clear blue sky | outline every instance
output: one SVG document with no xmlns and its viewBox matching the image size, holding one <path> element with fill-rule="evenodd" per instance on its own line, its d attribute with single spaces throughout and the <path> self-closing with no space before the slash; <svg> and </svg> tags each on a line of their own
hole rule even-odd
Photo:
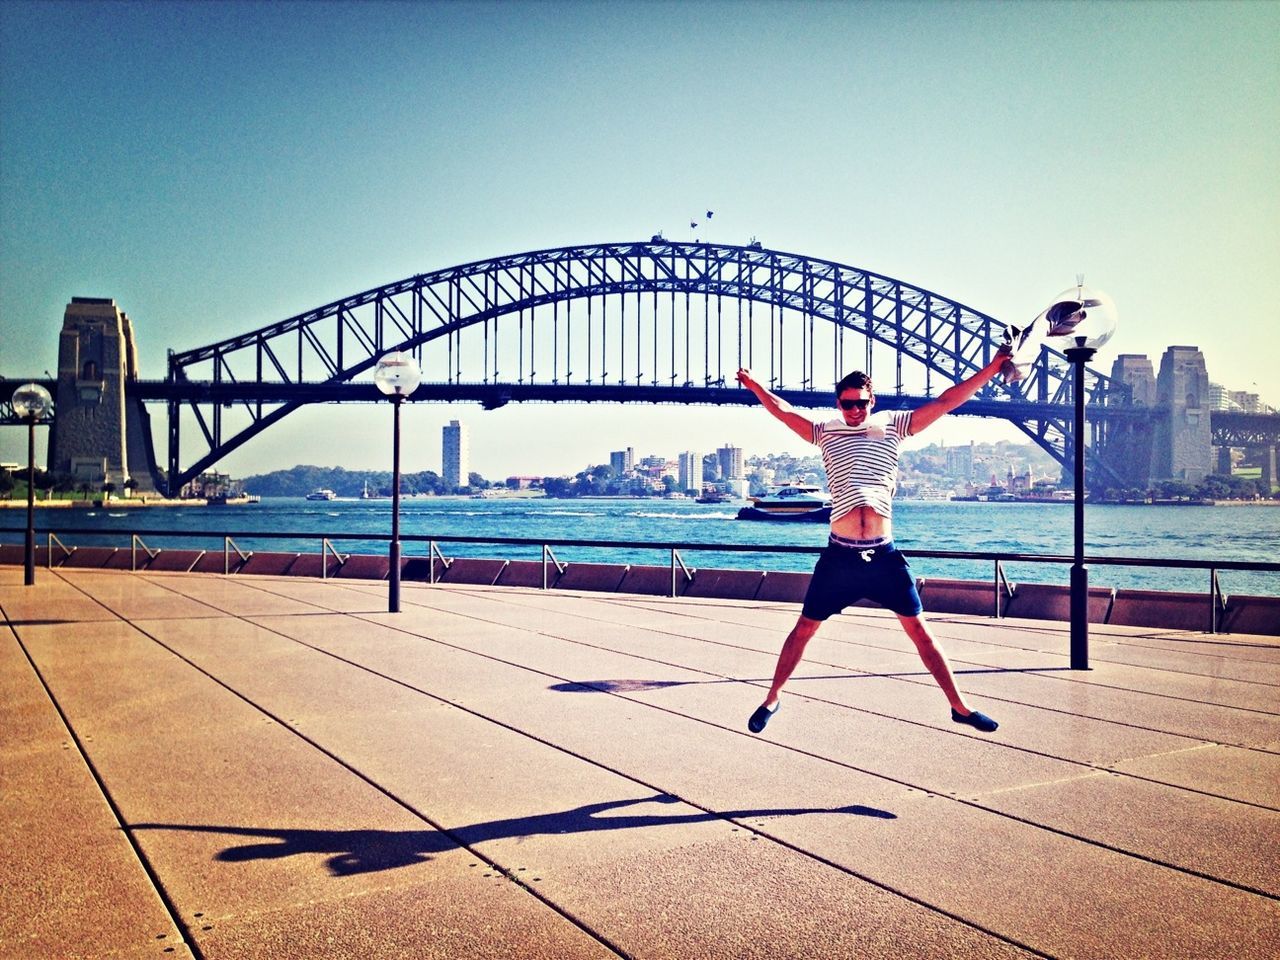
<svg viewBox="0 0 1280 960">
<path fill-rule="evenodd" d="M 762 240 L 766 246 L 837 260 L 921 285 L 1012 323 L 1031 317 L 1080 272 L 1117 301 L 1122 326 L 1106 352 L 1161 354 L 1169 343 L 1201 346 L 1213 379 L 1280 405 L 1280 356 L 1274 322 L 1280 298 L 1280 2 L 986 3 L 23 3 L 0 3 L 0 375 L 32 375 L 54 367 L 61 314 L 71 296 L 112 296 L 137 324 L 143 376 L 162 376 L 167 348 L 185 349 L 262 326 L 360 290 L 459 262 L 563 244 L 647 238 L 659 229 L 678 239 L 694 211 L 716 210 L 716 241 Z M 489 476 L 574 471 L 625 445 L 669 455 L 733 442 L 756 454 L 801 446 L 759 409 L 510 406 L 498 411 L 419 404 L 406 412 L 407 469 L 440 469 L 440 425 L 455 417 L 471 426 L 473 468 Z M 365 405 L 299 411 L 221 464 L 239 475 L 303 463 L 387 467 L 390 412 Z M 986 422 L 956 418 L 925 436 L 952 442 L 1014 433 Z M 21 430 L 0 430 L 0 460 L 26 459 Z"/>
</svg>

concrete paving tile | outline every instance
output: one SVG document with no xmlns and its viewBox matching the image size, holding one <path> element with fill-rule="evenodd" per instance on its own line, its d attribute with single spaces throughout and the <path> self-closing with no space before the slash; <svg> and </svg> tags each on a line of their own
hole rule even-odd
<svg viewBox="0 0 1280 960">
<path fill-rule="evenodd" d="M 585 900 L 583 912 L 616 914 L 611 930 L 614 941 L 635 956 L 667 958 L 700 957 L 730 960 L 753 958 L 885 958 L 905 956 L 928 958 L 1031 956 L 1027 952 L 909 902 L 810 860 L 793 857 L 776 845 L 741 834 L 732 842 L 591 864 L 574 878 L 574 888 Z M 612 890 L 635 886 L 637 876 L 645 879 L 634 909 L 620 912 L 609 901 Z M 691 901 L 686 892 L 693 881 L 703 895 Z M 550 883 L 549 892 L 559 894 L 558 884 Z"/>
<path fill-rule="evenodd" d="M 38 572 L 36 585 L 23 586 L 20 581 L 16 584 L 0 586 L 0 609 L 8 620 L 15 623 L 100 621 L 117 619 L 115 614 L 86 596 L 63 579 L 61 573 Z"/>
<path fill-rule="evenodd" d="M 1159 686 L 1154 683 L 1146 690 L 1120 690 L 1083 682 L 1065 681 L 1046 674 L 1010 673 L 1001 675 L 973 674 L 966 679 L 966 688 L 978 695 L 1030 704 L 1042 704 L 1059 712 L 1111 721 L 1198 740 L 1243 746 L 1250 746 L 1280 739 L 1280 716 L 1208 703 L 1192 702 L 1163 695 Z"/>
<path fill-rule="evenodd" d="M 1269 745 L 1270 752 L 1209 744 L 1203 744 L 1185 749 L 1136 757 L 1118 761 L 1110 765 L 1112 769 L 1165 783 L 1176 784 L 1280 810 L 1280 754 L 1279 745 Z"/>
<path fill-rule="evenodd" d="M 1031 784 L 1015 789 L 984 792 L 972 797 L 981 805 L 1156 859 L 1271 894 L 1280 896 L 1280 877 L 1274 867 L 1280 860 L 1280 813 L 1114 774 L 1100 773 L 1051 783 Z"/>
<path fill-rule="evenodd" d="M 503 876 L 486 880 L 458 877 L 451 883 L 363 893 L 339 900 L 294 905 L 284 910 L 238 917 L 208 925 L 212 929 L 200 932 L 198 944 L 206 960 L 347 960 L 378 957 L 408 957 L 438 960 L 479 957 L 507 960 L 589 960 L 616 957 L 616 953 L 550 909 L 534 914 L 522 908 L 529 895 Z"/>
<path fill-rule="evenodd" d="M 320 610 L 350 613 L 370 613 L 387 612 L 388 582 L 341 580 L 314 580 L 303 578 L 284 581 L 277 578 L 255 577 L 251 580 L 236 582 L 246 587 L 270 595 L 282 596 L 301 601 Z"/>
<path fill-rule="evenodd" d="M 133 620 L 144 618 L 211 618 L 225 615 L 210 606 L 200 603 L 148 582 L 143 576 L 121 576 L 111 572 L 85 571 L 77 570 L 64 573 L 67 582 L 121 618 Z"/>
<path fill-rule="evenodd" d="M 1126 641 L 1100 644 L 1090 641 L 1090 664 L 1104 662 L 1138 668 L 1151 668 L 1219 679 L 1269 685 L 1272 689 L 1273 702 L 1280 699 L 1280 662 L 1269 662 L 1217 654 L 1194 653 L 1175 649 L 1158 649 Z"/>
<path fill-rule="evenodd" d="M 1090 659 L 1090 671 L 1060 671 L 1052 678 L 1062 682 L 1081 683 L 1123 690 L 1145 691 L 1158 686 L 1162 697 L 1230 707 L 1280 716 L 1280 688 L 1266 684 L 1199 674 L 1189 674 L 1170 671 L 1159 671 L 1158 676 L 1151 668 L 1131 666 Z M 960 663 L 976 663 L 995 666 L 1001 659 L 989 651 L 976 652 L 970 649 L 955 649 L 954 655 Z M 946 640 L 948 648 L 962 648 L 961 644 Z"/>
<path fill-rule="evenodd" d="M 33 670 L 11 635 L 0 642 L 0 823 L 4 823 L 0 855 L 0 887 L 5 891 L 0 916 L 0 958 L 131 956 L 156 956 L 156 937 L 164 937 L 166 945 L 180 945 L 183 939 L 133 850 Z"/>
<path fill-rule="evenodd" d="M 1163 631 L 1154 629 L 1130 640 L 1131 643 L 1158 649 L 1195 652 L 1207 655 L 1229 657 L 1247 661 L 1268 662 L 1280 662 L 1280 644 L 1275 636 L 1242 634 L 1213 634 L 1185 631 Z"/>
<path fill-rule="evenodd" d="M 270 593 L 254 587 L 252 578 L 246 577 L 243 582 L 233 576 L 207 575 L 175 575 L 164 576 L 153 575 L 153 582 L 168 587 L 178 594 L 207 605 L 226 614 L 238 616 L 319 612 L 324 609 L 288 596 Z"/>
<path fill-rule="evenodd" d="M 982 695 L 970 674 L 959 674 L 959 685 L 973 706 L 991 715 L 1002 725 L 995 735 L 989 737 L 951 722 L 945 701 L 939 706 L 940 693 L 929 678 L 902 679 L 860 678 L 850 681 L 800 680 L 786 687 L 789 693 L 814 696 L 886 716 L 932 725 L 965 736 L 1005 744 L 1080 763 L 1103 764 L 1126 758 L 1188 747 L 1203 741 L 1057 711 L 1055 702 L 1031 705 L 1003 698 L 993 684 L 990 698 Z"/>
</svg>

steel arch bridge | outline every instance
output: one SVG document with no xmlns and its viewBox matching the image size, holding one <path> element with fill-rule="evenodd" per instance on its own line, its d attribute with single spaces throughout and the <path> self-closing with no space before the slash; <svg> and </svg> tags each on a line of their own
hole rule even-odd
<svg viewBox="0 0 1280 960">
<path fill-rule="evenodd" d="M 492 409 L 509 402 L 581 401 L 732 404 L 755 402 L 733 379 L 738 366 L 752 367 L 758 379 L 798 407 L 830 407 L 834 382 L 854 368 L 874 377 L 879 405 L 887 409 L 913 407 L 983 367 L 995 353 L 1006 324 L 929 290 L 849 265 L 750 245 L 669 242 L 655 236 L 651 241 L 563 247 L 505 256 L 442 269 L 364 291 L 248 333 L 170 356 L 166 381 L 137 382 L 133 391 L 141 400 L 167 403 L 168 489 L 172 493 L 241 445 L 307 403 L 380 399 L 367 374 L 388 351 L 408 351 L 420 362 L 425 380 L 413 400 L 472 400 Z M 1010 420 L 1065 465 L 1071 455 L 1071 366 L 1062 354 L 1045 347 L 1025 380 L 1011 386 L 993 380 L 962 412 Z M 1128 388 L 1091 369 L 1085 381 L 1096 450 L 1110 425 L 1142 413 L 1127 404 Z M 182 443 L 193 437 L 196 455 L 183 467 Z M 1109 469 L 1094 454 L 1092 466 Z"/>
</svg>

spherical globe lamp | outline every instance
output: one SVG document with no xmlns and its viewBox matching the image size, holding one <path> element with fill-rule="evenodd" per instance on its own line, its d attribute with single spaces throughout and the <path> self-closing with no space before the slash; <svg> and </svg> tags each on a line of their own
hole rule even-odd
<svg viewBox="0 0 1280 960">
<path fill-rule="evenodd" d="M 1117 314 L 1114 302 L 1105 292 L 1081 286 L 1063 290 L 1045 312 L 1048 328 L 1046 334 L 1048 338 L 1064 341 L 1064 347 L 1082 347 L 1096 351 L 1112 338 L 1117 326 Z"/>
<path fill-rule="evenodd" d="M 12 395 L 11 404 L 16 415 L 25 419 L 29 418 L 37 420 L 42 418 L 53 410 L 53 402 L 50 393 L 41 385 L 34 383 L 28 383 L 17 388 Z"/>
<path fill-rule="evenodd" d="M 374 374 L 375 383 L 383 395 L 405 397 L 413 393 L 421 382 L 421 375 L 418 365 L 411 355 L 395 352 L 386 355 L 378 361 Z"/>
</svg>

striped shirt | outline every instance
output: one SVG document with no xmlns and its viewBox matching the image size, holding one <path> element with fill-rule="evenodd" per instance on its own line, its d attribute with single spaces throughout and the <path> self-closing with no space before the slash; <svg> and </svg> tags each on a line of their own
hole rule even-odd
<svg viewBox="0 0 1280 960">
<path fill-rule="evenodd" d="M 856 507 L 869 506 L 886 519 L 892 517 L 892 498 L 896 489 L 900 444 L 911 432 L 911 411 L 901 411 L 890 414 L 873 415 L 857 427 L 850 427 L 841 419 L 813 425 L 812 443 L 820 447 L 832 500 L 832 521 L 849 514 Z"/>
</svg>

